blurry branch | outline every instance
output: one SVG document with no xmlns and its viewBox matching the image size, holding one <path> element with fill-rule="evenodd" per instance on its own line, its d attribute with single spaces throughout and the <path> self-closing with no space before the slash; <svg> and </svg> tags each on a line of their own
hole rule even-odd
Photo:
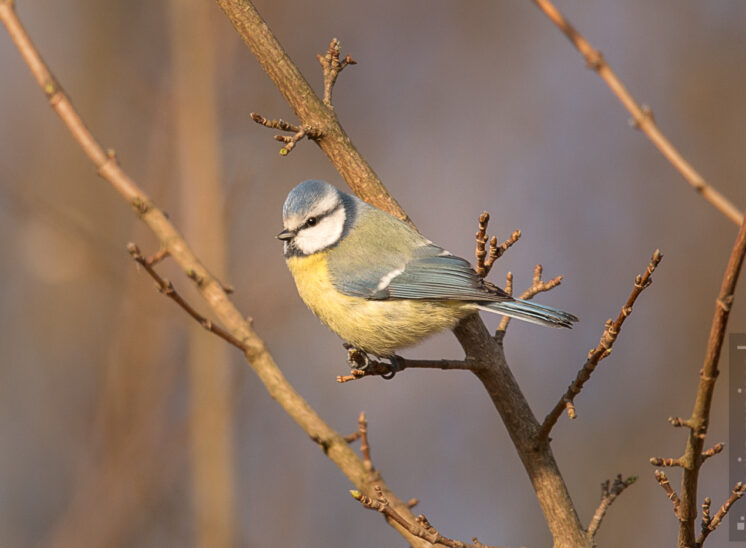
<svg viewBox="0 0 746 548">
<path fill-rule="evenodd" d="M 721 523 L 723 519 L 734 503 L 742 497 L 746 492 L 746 486 L 739 481 L 733 488 L 729 497 L 720 508 L 714 517 L 710 517 L 711 498 L 706 497 L 702 505 L 702 515 L 701 532 L 696 541 L 695 547 L 700 548 L 709 534 L 715 530 Z"/>
<path fill-rule="evenodd" d="M 417 516 L 415 522 L 412 522 L 398 513 L 395 509 L 390 506 L 388 501 L 383 494 L 380 488 L 376 485 L 376 499 L 364 495 L 356 490 L 351 490 L 350 494 L 366 508 L 378 511 L 385 516 L 399 524 L 413 535 L 423 539 L 431 545 L 439 545 L 446 546 L 450 548 L 499 548 L 485 545 L 481 543 L 475 538 L 472 539 L 473 543 L 466 543 L 448 538 L 440 534 L 429 522 L 425 516 L 421 514 Z"/>
<path fill-rule="evenodd" d="M 613 483 L 608 480 L 601 484 L 602 492 L 602 498 L 591 520 L 587 530 L 587 536 L 595 547 L 595 536 L 609 507 L 624 490 L 637 481 L 637 476 L 631 476 L 624 480 L 622 479 L 622 475 L 618 474 Z"/>
<path fill-rule="evenodd" d="M 634 127 L 643 131 L 660 151 L 681 174 L 690 185 L 722 213 L 739 226 L 743 221 L 743 213 L 725 197 L 707 182 L 670 142 L 659 129 L 649 108 L 639 105 L 611 68 L 600 51 L 596 50 L 571 24 L 559 11 L 550 0 L 533 0 L 537 5 L 565 35 L 585 59 L 587 67 L 597 72 L 624 106 L 632 115 Z"/>
<path fill-rule="evenodd" d="M 679 518 L 680 512 L 680 500 L 678 495 L 671 486 L 667 477 L 663 471 L 657 470 L 654 472 L 657 483 L 664 489 L 667 497 L 672 503 L 675 516 Z"/>
<path fill-rule="evenodd" d="M 679 521 L 679 547 L 689 547 L 695 545 L 694 523 L 697 515 L 697 492 L 699 471 L 703 463 L 709 455 L 709 451 L 702 453 L 708 429 L 712 399 L 716 380 L 719 373 L 718 364 L 728 320 L 734 298 L 735 289 L 746 252 L 746 222 L 743 222 L 739 231 L 730 256 L 716 302 L 704 363 L 700 373 L 700 380 L 691 416 L 680 423 L 689 429 L 685 453 L 680 459 L 683 470 L 680 511 L 678 515 Z M 713 449 L 712 454 L 718 452 Z"/>
<path fill-rule="evenodd" d="M 600 361 L 609 355 L 625 320 L 632 313 L 632 308 L 641 292 L 652 284 L 652 274 L 663 257 L 660 251 L 656 249 L 644 274 L 636 276 L 633 290 L 615 321 L 609 319 L 606 323 L 604 331 L 597 346 L 589 352 L 587 360 L 568 389 L 544 420 L 537 434 L 537 443 L 541 443 L 548 438 L 551 430 L 565 409 L 572 420 L 576 417 L 574 399 L 580 392 Z"/>
<path fill-rule="evenodd" d="M 72 104 L 43 61 L 17 16 L 12 1 L 0 0 L 0 20 L 5 26 L 36 80 L 46 95 L 52 107 L 61 118 L 72 135 L 97 169 L 99 174 L 111 184 L 134 209 L 136 213 L 153 232 L 166 250 L 196 284 L 198 290 L 233 338 L 240 342 L 247 360 L 271 395 L 299 425 L 312 437 L 325 440 L 326 454 L 345 474 L 358 489 L 373 494 L 373 489 L 362 461 L 349 447 L 342 435 L 331 428 L 292 387 L 277 366 L 261 339 L 228 298 L 221 283 L 206 269 L 165 215 L 119 166 L 113 151 L 105 151 L 87 128 Z M 400 514 L 413 519 L 409 506 L 390 493 L 379 474 L 375 479 L 377 485 L 382 486 L 390 503 Z M 394 525 L 412 546 L 426 546 L 425 542 L 394 523 Z"/>
</svg>

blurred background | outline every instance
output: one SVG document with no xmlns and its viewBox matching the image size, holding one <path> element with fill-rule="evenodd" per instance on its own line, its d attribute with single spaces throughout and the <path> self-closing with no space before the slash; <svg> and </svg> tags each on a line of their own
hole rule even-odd
<svg viewBox="0 0 746 548">
<path fill-rule="evenodd" d="M 529 285 L 534 264 L 543 263 L 546 278 L 564 274 L 563 285 L 538 299 L 581 316 L 572 333 L 513 322 L 504 341 L 510 365 L 537 415 L 543 418 L 573 378 L 609 317 L 615 317 L 656 247 L 666 256 L 613 349 L 577 400 L 578 420 L 561 419 L 553 433 L 554 451 L 584 524 L 600 500 L 599 483 L 620 473 L 641 477 L 613 506 L 597 539 L 604 546 L 672 546 L 678 528 L 669 502 L 653 477 L 652 456 L 680 456 L 686 439 L 665 418 L 690 414 L 719 284 L 738 228 L 696 194 L 641 133 L 630 128 L 626 111 L 555 27 L 529 1 L 256 2 L 257 7 L 308 80 L 320 91 L 321 73 L 316 57 L 335 36 L 359 64 L 342 72 L 335 89 L 335 108 L 348 134 L 425 235 L 453 252 L 472 259 L 477 216 L 485 209 L 493 215 L 490 230 L 502 240 L 518 228 L 524 238 L 496 264 L 491 277 L 499 285 L 512 270 L 517 292 Z M 377 516 L 350 499 L 348 481 L 269 396 L 238 353 L 199 328 L 136 269 L 124 246 L 134 240 L 149 254 L 158 244 L 109 185 L 102 181 L 47 104 L 5 32 L 0 32 L 0 538 L 0 546 L 309 546 L 401 546 L 404 541 Z M 407 371 L 388 383 L 376 377 L 339 386 L 334 377 L 347 371 L 342 343 L 307 311 L 298 297 L 274 236 L 281 228 L 281 207 L 288 190 L 305 178 L 344 184 L 316 145 L 304 141 L 284 159 L 270 131 L 251 122 L 250 111 L 295 122 L 294 116 L 215 3 L 208 1 L 17 1 L 19 15 L 96 137 L 116 151 L 126 171 L 169 213 L 211 270 L 235 287 L 234 302 L 250 317 L 291 383 L 341 433 L 354 432 L 359 411 L 367 412 L 374 463 L 400 498 L 420 497 L 418 508 L 447 537 L 505 545 L 550 546 L 551 539 L 525 472 L 484 389 L 474 376 L 464 372 Z M 662 130 L 697 169 L 741 209 L 746 208 L 746 30 L 746 4 L 742 0 L 562 1 L 558 6 L 599 50 L 640 102 L 651 105 Z M 721 455 L 704 466 L 699 491 L 718 507 L 729 494 L 727 456 Z M 727 351 L 716 391 L 708 446 L 727 439 Z M 447 332 L 404 354 L 409 357 L 461 357 L 461 349 Z M 208 311 L 182 274 L 167 261 L 160 268 L 201 311 Z M 746 332 L 746 289 L 741 280 L 728 332 Z M 725 526 L 708 539 L 708 547 L 728 545 Z M 678 489 L 681 474 L 671 471 L 672 484 Z M 493 329 L 499 317 L 484 318 Z"/>
</svg>

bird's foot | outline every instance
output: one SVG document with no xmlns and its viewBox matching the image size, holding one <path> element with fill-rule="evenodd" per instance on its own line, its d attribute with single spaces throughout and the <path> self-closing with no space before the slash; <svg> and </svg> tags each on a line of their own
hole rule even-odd
<svg viewBox="0 0 746 548">
<path fill-rule="evenodd" d="M 370 360 L 367 353 L 347 343 L 344 343 L 344 347 L 348 350 L 347 362 L 351 369 L 358 369 L 364 371 L 367 369 L 370 364 Z"/>
</svg>

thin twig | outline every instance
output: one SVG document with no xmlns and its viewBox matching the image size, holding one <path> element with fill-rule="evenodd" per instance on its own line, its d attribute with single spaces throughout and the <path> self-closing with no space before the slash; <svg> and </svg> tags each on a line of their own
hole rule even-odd
<svg viewBox="0 0 746 548">
<path fill-rule="evenodd" d="M 389 518 L 398 523 L 413 535 L 425 540 L 434 545 L 442 545 L 451 548 L 498 548 L 488 546 L 481 543 L 475 538 L 473 539 L 473 543 L 466 543 L 448 538 L 440 534 L 429 522 L 423 515 L 419 515 L 415 523 L 410 522 L 396 512 L 390 505 L 388 501 L 384 496 L 379 486 L 375 486 L 376 500 L 363 494 L 357 490 L 351 490 L 350 494 L 366 508 L 377 511 Z"/>
<path fill-rule="evenodd" d="M 652 283 L 652 274 L 663 257 L 660 251 L 656 249 L 644 274 L 636 276 L 634 287 L 628 299 L 615 321 L 608 320 L 597 346 L 589 352 L 587 359 L 575 378 L 558 402 L 545 418 L 536 436 L 536 440 L 540 443 L 548 439 L 549 434 L 564 410 L 567 409 L 571 418 L 576 418 L 574 406 L 568 406 L 568 402 L 572 403 L 601 360 L 608 356 L 625 320 L 631 313 L 636 300 L 642 291 Z"/>
<path fill-rule="evenodd" d="M 485 211 L 480 216 L 478 222 L 478 230 L 475 235 L 476 241 L 476 252 L 475 250 L 476 262 L 475 271 L 483 278 L 488 275 L 495 261 L 501 257 L 505 252 L 521 238 L 521 230 L 515 230 L 507 240 L 498 246 L 496 235 L 489 238 L 486 232 L 490 218 L 489 213 Z M 489 251 L 487 251 L 487 244 L 489 240 Z"/>
<path fill-rule="evenodd" d="M 679 518 L 680 504 L 680 500 L 676 492 L 672 488 L 668 479 L 664 472 L 660 470 L 656 470 L 654 472 L 656 480 L 666 493 L 667 496 L 672 503 L 675 516 Z"/>
<path fill-rule="evenodd" d="M 702 462 L 715 455 L 719 454 L 724 448 L 724 443 L 720 442 L 711 448 L 706 450 L 702 452 Z"/>
<path fill-rule="evenodd" d="M 333 109 L 332 98 L 332 91 L 337 78 L 339 74 L 346 66 L 357 64 L 349 54 L 344 59 L 340 61 L 340 43 L 337 38 L 333 38 L 329 45 L 326 55 L 317 54 L 317 58 L 322 67 L 324 83 L 324 104 L 331 109 Z"/>
<path fill-rule="evenodd" d="M 540 293 L 549 291 L 560 284 L 563 278 L 561 275 L 545 282 L 542 280 L 543 268 L 541 264 L 537 264 L 534 270 L 532 280 L 532 285 L 519 296 L 519 299 L 526 300 L 530 300 L 536 295 Z M 504 315 L 496 330 L 495 337 L 498 343 L 502 344 L 508 326 L 512 318 Z M 512 273 L 508 273 L 507 280 L 510 290 L 509 294 L 512 295 L 513 291 L 513 277 Z M 520 236 L 520 231 L 515 231 L 512 236 L 517 236 L 516 241 Z"/>
<path fill-rule="evenodd" d="M 587 537 L 595 546 L 595 537 L 605 515 L 611 505 L 622 492 L 628 487 L 637 481 L 637 476 L 631 476 L 626 479 L 622 479 L 622 475 L 618 474 L 611 486 L 609 479 L 602 483 L 602 495 L 601 500 L 589 524 L 587 531 Z"/>
<path fill-rule="evenodd" d="M 680 458 L 671 458 L 653 457 L 648 460 L 653 466 L 674 467 L 681 467 L 682 463 Z"/>
<path fill-rule="evenodd" d="M 533 0 L 537 5 L 565 35 L 585 59 L 587 67 L 597 72 L 633 117 L 633 126 L 643 131 L 658 149 L 681 174 L 690 185 L 721 212 L 738 225 L 742 224 L 744 216 L 742 212 L 724 196 L 707 182 L 671 143 L 659 129 L 649 108 L 639 104 L 633 97 L 611 68 L 600 51 L 596 50 L 570 23 L 559 11 L 550 0 Z"/>
<path fill-rule="evenodd" d="M 695 547 L 700 548 L 710 533 L 714 531 L 721 523 L 723 519 L 730 509 L 732 505 L 746 493 L 746 486 L 739 481 L 734 487 L 729 497 L 720 508 L 716 514 L 710 520 L 710 510 L 711 500 L 707 497 L 702 506 L 702 517 L 701 532 L 696 541 Z"/>
<path fill-rule="evenodd" d="M 285 156 L 290 153 L 299 141 L 306 137 L 312 140 L 319 140 L 323 135 L 322 131 L 309 125 L 305 125 L 301 126 L 289 123 L 281 119 L 274 120 L 270 120 L 257 113 L 252 112 L 250 115 L 253 121 L 266 127 L 293 133 L 292 136 L 277 135 L 273 136 L 275 140 L 285 143 L 285 146 L 280 149 L 280 155 Z"/>
<path fill-rule="evenodd" d="M 703 366 L 700 372 L 700 377 L 696 396 L 691 416 L 687 421 L 689 428 L 686 447 L 682 460 L 684 465 L 681 490 L 681 512 L 679 518 L 679 546 L 692 546 L 695 542 L 695 521 L 698 513 L 697 500 L 698 474 L 704 460 L 703 455 L 704 442 L 707 434 L 715 383 L 719 373 L 718 365 L 736 286 L 746 253 L 746 221 L 741 226 L 732 249 L 716 302 Z"/>
<path fill-rule="evenodd" d="M 153 265 L 157 263 L 162 252 L 150 257 L 143 257 L 137 245 L 131 242 L 127 246 L 128 251 L 132 257 L 156 282 L 158 291 L 171 299 L 176 303 L 205 329 L 223 339 L 227 342 L 245 353 L 249 350 L 248 346 L 234 337 L 228 332 L 197 312 L 175 289 L 172 282 L 160 276 L 155 270 Z"/>
</svg>

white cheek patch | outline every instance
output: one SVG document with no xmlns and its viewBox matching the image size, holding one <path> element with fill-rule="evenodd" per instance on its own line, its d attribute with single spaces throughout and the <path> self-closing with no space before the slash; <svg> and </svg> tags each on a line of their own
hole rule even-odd
<svg viewBox="0 0 746 548">
<path fill-rule="evenodd" d="M 333 213 L 325 217 L 315 226 L 303 228 L 294 239 L 294 244 L 304 255 L 310 255 L 326 248 L 336 243 L 342 235 L 346 218 L 344 207 L 338 207 Z"/>
</svg>

